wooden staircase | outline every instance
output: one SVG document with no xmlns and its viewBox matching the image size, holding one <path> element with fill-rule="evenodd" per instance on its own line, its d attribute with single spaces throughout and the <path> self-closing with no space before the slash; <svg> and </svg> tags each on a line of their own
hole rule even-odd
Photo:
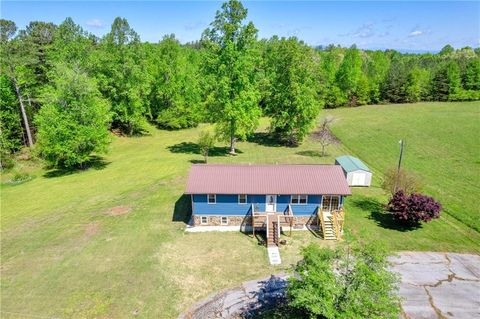
<svg viewBox="0 0 480 319">
<path fill-rule="evenodd" d="M 324 227 L 322 228 L 323 238 L 326 240 L 337 240 L 337 238 L 333 222 L 333 218 L 332 217 L 327 215 L 324 213 Z"/>
<path fill-rule="evenodd" d="M 273 215 L 267 215 L 267 231 L 266 235 L 267 241 L 267 247 L 277 246 L 278 248 L 279 240 L 279 223 L 278 223 L 276 215 L 271 214 Z"/>
<path fill-rule="evenodd" d="M 340 239 L 343 233 L 343 228 L 345 212 L 344 212 L 343 208 L 338 209 L 331 212 L 323 211 L 319 207 L 317 211 L 318 220 L 323 234 L 323 238 L 326 240 L 336 240 Z"/>
</svg>

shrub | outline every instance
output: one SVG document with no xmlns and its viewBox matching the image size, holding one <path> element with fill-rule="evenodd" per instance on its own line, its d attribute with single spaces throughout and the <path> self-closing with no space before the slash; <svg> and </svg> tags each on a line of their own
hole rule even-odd
<svg viewBox="0 0 480 319">
<path fill-rule="evenodd" d="M 14 171 L 10 183 L 15 184 L 17 184 L 22 183 L 31 179 L 32 179 L 32 176 L 26 172 L 16 171 Z"/>
<path fill-rule="evenodd" d="M 303 259 L 295 268 L 296 275 L 290 279 L 290 284 L 287 288 L 288 305 L 293 308 L 304 313 L 305 317 L 333 319 L 340 318 L 398 318 L 399 308 L 399 298 L 397 294 L 398 280 L 397 276 L 388 270 L 387 251 L 382 247 L 375 244 L 352 246 L 346 246 L 335 251 L 312 244 L 303 249 Z"/>
<path fill-rule="evenodd" d="M 394 219 L 407 224 L 417 224 L 422 221 L 424 222 L 428 222 L 435 218 L 439 218 L 442 207 L 441 204 L 436 201 L 431 197 L 417 193 L 413 193 L 408 196 L 401 190 L 394 194 L 388 204 L 388 211 L 393 214 Z"/>
<path fill-rule="evenodd" d="M 384 177 L 382 184 L 382 188 L 393 196 L 397 190 L 403 190 L 407 194 L 409 194 L 421 191 L 422 186 L 418 176 L 411 172 L 403 169 L 398 170 L 398 169 L 392 167 L 385 172 Z"/>
</svg>

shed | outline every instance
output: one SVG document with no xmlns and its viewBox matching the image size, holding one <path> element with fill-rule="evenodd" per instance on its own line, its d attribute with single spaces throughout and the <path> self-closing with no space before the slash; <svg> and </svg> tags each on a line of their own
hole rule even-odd
<svg viewBox="0 0 480 319">
<path fill-rule="evenodd" d="M 335 164 L 340 165 L 342 168 L 347 180 L 348 186 L 370 186 L 372 177 L 372 173 L 368 167 L 359 159 L 355 157 L 351 156 L 345 155 L 336 158 Z"/>
</svg>

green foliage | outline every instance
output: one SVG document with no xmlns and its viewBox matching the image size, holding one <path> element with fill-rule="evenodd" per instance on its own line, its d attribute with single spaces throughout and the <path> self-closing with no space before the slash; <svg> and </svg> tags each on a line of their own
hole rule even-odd
<svg viewBox="0 0 480 319">
<path fill-rule="evenodd" d="M 199 78 L 199 69 L 198 52 L 186 47 L 182 47 L 177 39 L 172 35 L 165 37 L 157 46 L 148 48 L 149 52 L 148 66 L 151 74 L 151 89 L 149 97 L 150 109 L 150 116 L 162 127 L 172 129 L 178 129 L 197 126 L 203 114 L 202 107 L 200 83 Z"/>
<path fill-rule="evenodd" d="M 144 53 L 141 47 L 139 36 L 129 25 L 126 19 L 117 17 L 112 24 L 111 31 L 102 39 L 100 47 L 92 56 L 92 61 L 93 67 L 101 92 L 110 102 L 112 108 L 113 118 L 112 126 L 121 130 L 125 133 L 129 135 L 141 133 L 144 127 L 147 95 L 149 91 L 149 83 L 148 74 L 145 69 L 144 60 L 145 62 Z"/>
<path fill-rule="evenodd" d="M 198 144 L 200 148 L 201 152 L 204 157 L 204 160 L 206 164 L 208 159 L 209 150 L 215 146 L 215 135 L 213 134 L 208 130 L 205 130 L 200 133 L 198 140 Z"/>
<path fill-rule="evenodd" d="M 81 167 L 90 160 L 92 153 L 100 153 L 105 152 L 110 140 L 108 130 L 108 125 L 110 118 L 108 102 L 100 96 L 95 81 L 91 79 L 82 71 L 78 68 L 70 69 L 63 65 L 58 65 L 53 75 L 53 85 L 47 89 L 43 96 L 44 104 L 35 120 L 38 127 L 38 150 L 41 156 L 51 165 L 55 167 Z"/>
<path fill-rule="evenodd" d="M 304 258 L 294 269 L 296 275 L 290 279 L 290 285 L 286 288 L 290 306 L 303 311 L 309 318 L 397 318 L 400 310 L 400 302 L 397 292 L 398 277 L 387 269 L 387 251 L 382 247 L 375 244 L 365 244 L 342 247 L 334 251 L 327 248 L 322 248 L 314 244 L 310 244 L 302 252 Z"/>
<path fill-rule="evenodd" d="M 222 8 L 217 12 L 214 20 L 202 35 L 202 42 L 206 49 L 203 68 L 208 80 L 207 84 L 209 93 L 206 100 L 208 110 L 211 115 L 211 119 L 217 123 L 217 131 L 219 136 L 224 139 L 230 139 L 230 145 L 231 153 L 235 153 L 235 138 L 243 139 L 254 131 L 257 126 L 261 111 L 259 107 L 260 93 L 256 82 L 258 77 L 256 68 L 259 58 L 255 43 L 257 34 L 257 30 L 251 22 L 244 24 L 247 14 L 247 9 L 237 0 L 230 0 L 222 4 Z"/>
<path fill-rule="evenodd" d="M 427 100 L 429 96 L 430 89 L 429 85 L 430 81 L 430 75 L 428 70 L 422 69 L 415 67 L 408 74 L 404 89 L 405 91 L 405 102 L 418 102 L 422 100 Z"/>
<path fill-rule="evenodd" d="M 20 149 L 22 145 L 23 135 L 21 119 L 19 111 L 18 102 L 12 83 L 5 75 L 1 75 L 0 78 L 0 147 L 2 158 L 5 156 Z"/>
<path fill-rule="evenodd" d="M 315 87 L 315 78 L 313 58 L 314 52 L 306 45 L 295 38 L 281 39 L 275 37 L 269 40 L 268 47 L 266 53 L 266 65 L 268 81 L 267 88 L 268 92 L 265 103 L 266 112 L 272 119 L 270 126 L 271 131 L 277 133 L 292 146 L 302 142 L 305 137 L 313 127 L 320 108 Z"/>
<path fill-rule="evenodd" d="M 460 83 L 461 85 L 460 71 L 458 65 L 453 61 L 443 63 L 437 71 L 433 79 L 432 83 L 432 87 L 433 91 L 432 93 L 434 100 L 445 101 L 450 100 L 450 96 L 453 96 L 458 93 L 461 88 Z"/>
<path fill-rule="evenodd" d="M 339 88 L 347 95 L 347 103 L 352 106 L 364 104 L 368 103 L 368 83 L 362 71 L 362 59 L 360 55 L 360 51 L 355 47 L 353 47 L 348 49 L 337 73 L 336 78 Z"/>
</svg>

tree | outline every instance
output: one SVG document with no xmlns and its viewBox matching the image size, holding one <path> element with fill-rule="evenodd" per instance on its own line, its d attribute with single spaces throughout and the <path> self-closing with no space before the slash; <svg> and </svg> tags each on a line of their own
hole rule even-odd
<svg viewBox="0 0 480 319">
<path fill-rule="evenodd" d="M 313 58 L 314 53 L 311 48 L 300 42 L 294 37 L 286 39 L 273 38 L 269 41 L 269 45 L 266 54 L 266 63 L 268 82 L 268 92 L 265 103 L 266 113 L 271 117 L 270 130 L 278 134 L 291 145 L 296 145 L 302 142 L 313 126 L 320 109 L 315 88 L 315 78 Z"/>
<path fill-rule="evenodd" d="M 204 162 L 207 163 L 209 152 L 210 149 L 214 147 L 215 143 L 215 136 L 208 131 L 209 130 L 205 130 L 200 133 L 198 140 L 198 144 L 200 148 L 201 152 L 204 157 Z"/>
<path fill-rule="evenodd" d="M 252 133 L 258 124 L 261 111 L 258 105 L 260 94 L 256 84 L 257 78 L 256 65 L 259 57 L 255 44 L 257 31 L 252 22 L 245 24 L 244 21 L 247 16 L 247 9 L 237 0 L 230 0 L 222 4 L 221 10 L 217 12 L 214 20 L 202 34 L 202 43 L 206 50 L 204 58 L 204 70 L 208 80 L 210 93 L 207 97 L 207 107 L 216 126 L 219 136 L 230 140 L 230 153 L 235 155 L 235 144 L 236 138 L 243 138 Z"/>
<path fill-rule="evenodd" d="M 431 197 L 417 193 L 413 193 L 407 196 L 403 190 L 400 190 L 395 193 L 388 203 L 387 210 L 392 214 L 394 219 L 402 223 L 413 226 L 417 225 L 422 221 L 427 222 L 440 217 L 440 212 L 442 208 L 441 204 L 436 201 Z"/>
<path fill-rule="evenodd" d="M 432 87 L 433 91 L 432 94 L 435 100 L 443 101 L 447 101 L 451 95 L 456 94 L 461 88 L 461 80 L 459 67 L 455 61 L 448 61 L 450 62 L 443 63 L 437 71 L 433 79 L 432 83 Z"/>
<path fill-rule="evenodd" d="M 326 147 L 337 141 L 335 137 L 332 134 L 330 128 L 330 124 L 334 121 L 334 117 L 325 117 L 321 122 L 317 136 L 317 138 L 322 148 L 321 156 L 326 156 L 326 150 L 325 152 Z"/>
<path fill-rule="evenodd" d="M 348 99 L 348 103 L 352 106 L 358 105 L 359 99 L 364 105 L 366 97 L 368 94 L 368 86 L 365 82 L 364 76 L 362 72 L 362 61 L 359 50 L 355 47 L 351 47 L 346 52 L 337 74 L 336 78 L 339 88 L 345 92 Z"/>
<path fill-rule="evenodd" d="M 427 70 L 418 68 L 419 67 L 414 67 L 408 74 L 404 89 L 405 93 L 405 100 L 410 103 L 428 99 L 429 92 L 430 76 L 429 72 Z"/>
<path fill-rule="evenodd" d="M 471 61 L 467 64 L 465 73 L 464 78 L 464 85 L 465 89 L 470 90 L 475 90 L 480 91 L 480 58 L 476 58 Z"/>
<path fill-rule="evenodd" d="M 303 260 L 297 264 L 294 270 L 296 275 L 291 277 L 290 283 L 287 287 L 287 297 L 289 301 L 289 306 L 305 313 L 306 317 L 331 319 L 342 318 L 370 318 L 374 319 L 387 318 L 397 318 L 400 311 L 400 300 L 397 294 L 398 288 L 398 278 L 388 270 L 387 251 L 382 247 L 375 244 L 342 247 L 334 251 L 327 248 L 322 248 L 315 244 L 311 244 L 302 250 Z"/>
<path fill-rule="evenodd" d="M 455 49 L 449 44 L 448 44 L 444 46 L 439 53 L 441 55 L 448 55 L 454 53 Z"/>
<path fill-rule="evenodd" d="M 344 105 L 347 101 L 347 98 L 345 94 L 338 86 L 336 80 L 336 76 L 341 60 L 342 54 L 340 49 L 333 47 L 330 50 L 320 53 L 320 66 L 318 74 L 319 92 L 319 97 L 323 102 L 325 108 L 333 108 Z"/>
<path fill-rule="evenodd" d="M 145 119 L 144 117 L 147 107 L 147 98 L 149 91 L 150 82 L 144 64 L 145 62 L 144 53 L 139 43 L 140 39 L 138 35 L 129 25 L 127 20 L 123 18 L 117 17 L 112 24 L 111 31 L 102 39 L 100 47 L 92 56 L 92 63 L 95 75 L 98 80 L 100 89 L 103 95 L 109 100 L 112 107 L 113 118 L 112 127 L 120 129 L 124 133 L 131 135 L 143 132 Z"/>
<path fill-rule="evenodd" d="M 150 108 L 150 114 L 152 118 L 161 127 L 169 129 L 178 129 L 196 126 L 203 117 L 203 108 L 199 76 L 199 52 L 188 47 L 183 47 L 173 34 L 165 37 L 158 45 L 149 48 L 148 66 L 151 73 Z"/>
<path fill-rule="evenodd" d="M 421 191 L 422 186 L 420 180 L 417 175 L 412 172 L 402 169 L 398 170 L 398 169 L 392 167 L 385 172 L 384 177 L 382 183 L 382 188 L 393 196 L 398 190 L 403 190 L 405 194 L 409 194 Z"/>
<path fill-rule="evenodd" d="M 11 21 L 5 20 L 2 19 L 0 25 L 2 29 L 1 52 L 2 70 L 4 74 L 8 76 L 14 87 L 18 102 L 19 102 L 20 110 L 27 139 L 26 138 L 29 147 L 33 146 L 33 139 L 30 126 L 29 118 L 25 103 L 25 95 L 23 94 L 23 90 L 34 76 L 32 69 L 28 66 L 38 61 L 35 55 L 31 52 L 30 47 L 20 40 L 11 38 L 14 36 L 16 28 L 15 24 Z"/>
<path fill-rule="evenodd" d="M 62 64 L 57 66 L 52 77 L 53 86 L 47 88 L 43 98 L 43 106 L 35 120 L 38 127 L 38 149 L 41 156 L 51 165 L 55 167 L 83 167 L 90 160 L 93 153 L 104 153 L 110 141 L 108 129 L 108 124 L 110 120 L 109 106 L 107 101 L 101 97 L 94 80 L 90 79 L 84 72 L 77 67 L 71 69 Z"/>
</svg>

